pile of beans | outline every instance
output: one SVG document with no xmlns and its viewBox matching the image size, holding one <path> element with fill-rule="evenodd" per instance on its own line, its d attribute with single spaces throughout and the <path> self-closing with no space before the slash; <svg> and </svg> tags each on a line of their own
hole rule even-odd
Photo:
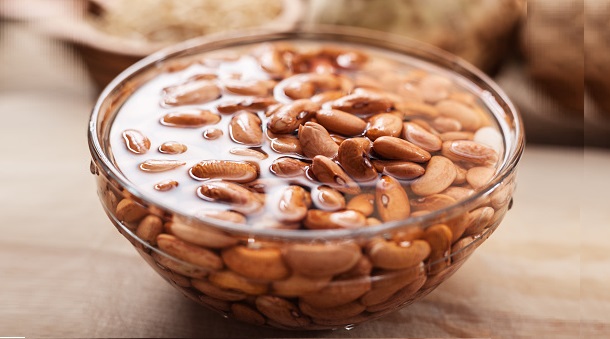
<svg viewBox="0 0 610 339">
<path fill-rule="evenodd" d="M 513 188 L 512 177 L 456 215 L 441 215 L 424 225 L 413 225 L 363 239 L 276 241 L 228 233 L 206 223 L 210 218 L 240 226 L 244 229 L 271 228 L 282 232 L 365 228 L 433 213 L 464 201 L 492 180 L 503 155 L 503 141 L 491 115 L 472 92 L 459 85 L 451 76 L 343 45 L 320 45 L 298 48 L 295 43 L 261 44 L 248 51 L 164 63 L 159 73 L 174 82 L 164 87 L 156 99 L 158 110 L 146 121 L 129 126 L 115 122 L 113 145 L 115 162 L 133 182 L 146 179 L 151 198 L 158 199 L 170 194 L 179 203 L 184 200 L 204 207 L 194 214 L 198 221 L 154 207 L 132 196 L 114 182 L 100 177 L 102 200 L 119 227 L 157 271 L 189 297 L 220 312 L 250 323 L 285 328 L 336 328 L 383 315 L 424 295 L 454 272 L 475 247 L 478 239 L 489 235 L 507 211 Z M 197 143 L 179 140 L 179 135 L 197 135 Z M 213 155 L 202 159 L 188 155 L 198 150 Z"/>
</svg>

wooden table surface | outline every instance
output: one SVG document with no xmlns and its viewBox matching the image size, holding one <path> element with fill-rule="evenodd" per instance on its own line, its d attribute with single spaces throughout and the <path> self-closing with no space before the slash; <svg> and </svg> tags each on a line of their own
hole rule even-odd
<svg viewBox="0 0 610 339">
<path fill-rule="evenodd" d="M 89 172 L 89 154 L 86 137 L 87 120 L 94 98 L 93 90 L 80 64 L 65 49 L 17 24 L 3 24 L 0 42 L 0 149 L 1 153 L 0 178 L 0 336 L 51 337 L 424 337 L 561 338 L 598 338 L 610 335 L 610 254 L 609 151 L 602 151 L 528 146 L 519 168 L 514 206 L 496 232 L 453 277 L 420 302 L 386 317 L 349 330 L 318 332 L 289 332 L 253 327 L 222 318 L 186 299 L 156 274 L 107 220 L 96 195 L 93 176 Z"/>
</svg>

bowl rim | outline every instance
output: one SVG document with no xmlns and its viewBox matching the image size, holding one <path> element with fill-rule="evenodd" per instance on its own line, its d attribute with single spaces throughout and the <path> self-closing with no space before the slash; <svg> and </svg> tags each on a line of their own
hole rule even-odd
<svg viewBox="0 0 610 339">
<path fill-rule="evenodd" d="M 474 66 L 459 57 L 433 46 L 401 36 L 365 29 L 346 26 L 303 25 L 293 29 L 260 29 L 219 33 L 191 39 L 162 49 L 137 62 L 125 70 L 109 83 L 99 96 L 91 112 L 88 129 L 88 142 L 93 161 L 101 172 L 118 183 L 133 196 L 148 205 L 170 213 L 173 221 L 200 224 L 233 234 L 289 241 L 348 239 L 359 237 L 369 238 L 411 225 L 428 225 L 433 220 L 443 217 L 450 218 L 491 193 L 499 187 L 509 175 L 513 174 L 524 150 L 525 140 L 523 122 L 518 111 L 506 94 L 493 80 Z M 486 101 L 481 97 L 497 122 L 500 126 L 505 147 L 503 160 L 492 180 L 467 198 L 444 208 L 422 215 L 372 226 L 352 229 L 309 230 L 255 229 L 221 220 L 200 218 L 194 215 L 186 215 L 167 206 L 150 200 L 116 168 L 106 154 L 97 136 L 98 119 L 105 102 L 128 81 L 161 63 L 175 58 L 213 51 L 222 48 L 228 48 L 281 40 L 305 40 L 360 44 L 369 48 L 380 48 L 387 51 L 402 53 L 416 51 L 444 62 L 444 66 L 429 60 L 420 60 L 453 72 L 459 70 L 479 81 L 487 87 L 486 92 L 492 91 L 492 98 L 502 104 L 501 111 L 510 117 L 515 140 L 511 141 L 506 129 L 508 127 Z"/>
</svg>

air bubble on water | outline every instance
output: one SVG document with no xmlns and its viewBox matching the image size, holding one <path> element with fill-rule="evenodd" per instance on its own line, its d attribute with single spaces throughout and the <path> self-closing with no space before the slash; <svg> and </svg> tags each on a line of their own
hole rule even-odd
<svg viewBox="0 0 610 339">
<path fill-rule="evenodd" d="M 398 244 L 401 247 L 408 247 L 412 244 L 411 243 L 410 241 L 403 241 Z"/>
</svg>

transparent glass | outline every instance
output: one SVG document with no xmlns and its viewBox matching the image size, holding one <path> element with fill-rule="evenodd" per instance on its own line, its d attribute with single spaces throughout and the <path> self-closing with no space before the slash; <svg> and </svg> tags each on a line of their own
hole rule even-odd
<svg viewBox="0 0 610 339">
<path fill-rule="evenodd" d="M 226 316 L 257 325 L 289 329 L 331 329 L 351 326 L 392 312 L 425 296 L 455 272 L 480 244 L 493 233 L 510 207 L 515 183 L 515 171 L 524 147 L 523 127 L 518 112 L 503 92 L 483 73 L 456 57 L 435 48 L 409 40 L 366 30 L 343 27 L 319 27 L 286 32 L 252 31 L 245 33 L 195 39 L 151 55 L 125 71 L 104 90 L 94 107 L 89 126 L 89 144 L 92 156 L 91 171 L 96 177 L 99 196 L 106 213 L 119 232 L 134 245 L 143 258 L 165 279 L 189 298 Z M 307 230 L 252 229 L 226 222 L 181 214 L 167 206 L 149 201 L 113 164 L 108 136 L 114 118 L 123 103 L 138 87 L 156 75 L 165 63 L 173 60 L 215 50 L 285 40 L 316 42 L 345 42 L 366 49 L 374 48 L 410 56 L 456 74 L 481 90 L 479 99 L 493 115 L 502 135 L 505 148 L 495 175 L 489 183 L 468 198 L 446 208 L 407 219 L 359 229 Z M 418 240 L 423 233 L 431 249 L 430 255 L 414 264 L 388 269 L 373 268 L 374 255 L 417 257 L 418 253 L 392 245 Z M 252 273 L 252 267 L 271 271 L 279 266 L 290 273 L 279 278 Z M 159 249 L 158 241 L 171 242 L 172 254 Z M 227 255 L 236 256 L 243 265 L 225 265 Z"/>
</svg>

